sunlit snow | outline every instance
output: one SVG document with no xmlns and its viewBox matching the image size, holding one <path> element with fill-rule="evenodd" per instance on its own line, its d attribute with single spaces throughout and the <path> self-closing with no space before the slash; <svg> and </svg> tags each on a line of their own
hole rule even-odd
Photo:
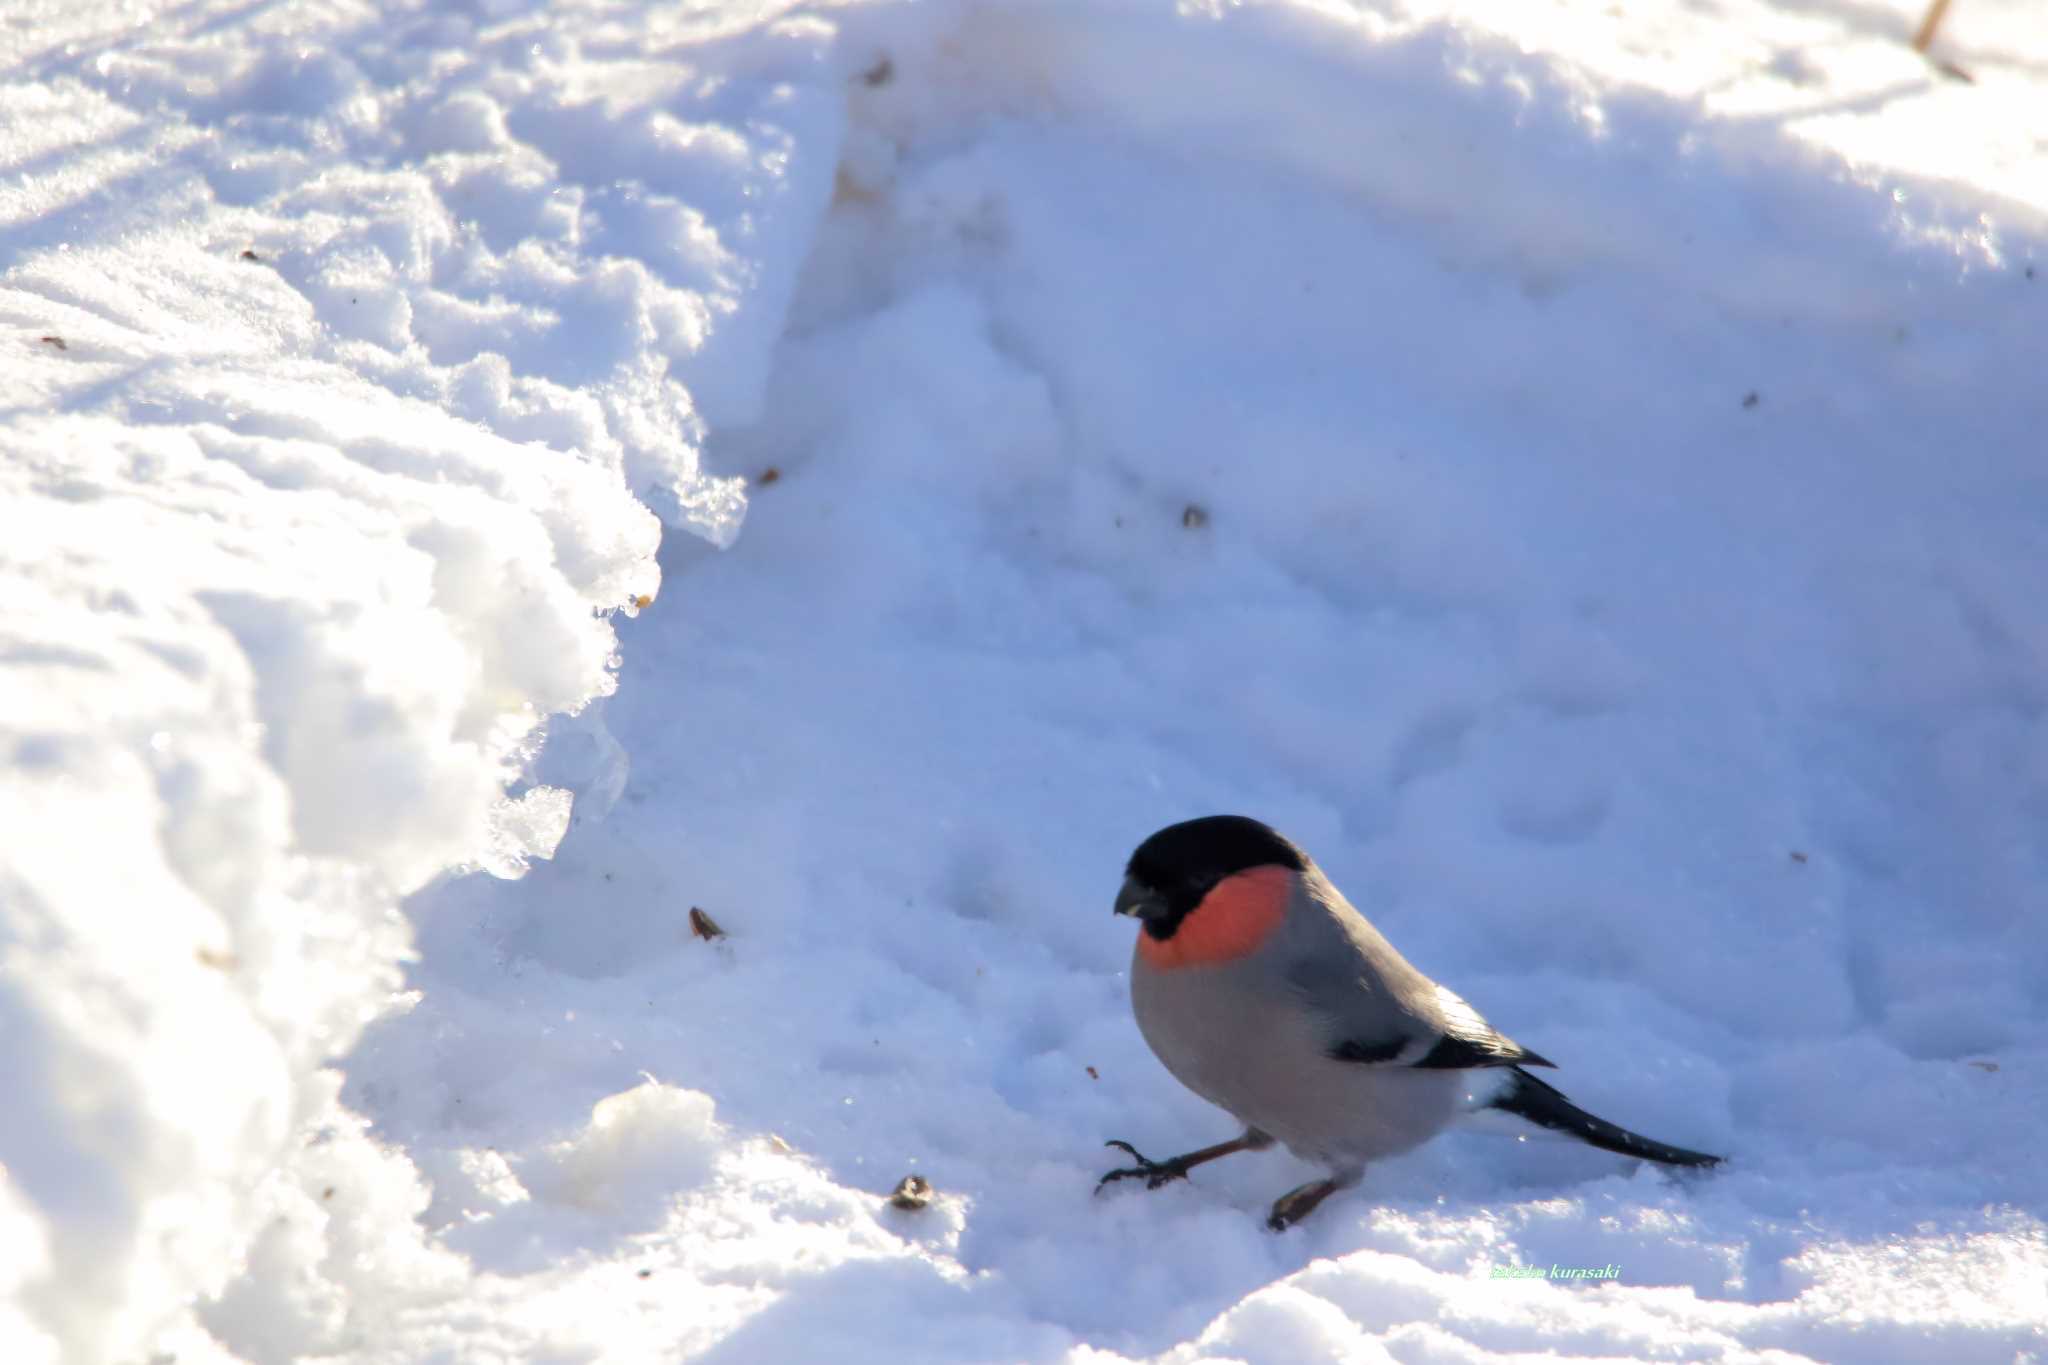
<svg viewBox="0 0 2048 1365">
<path fill-rule="evenodd" d="M 1327 0 L 686 4 L 610 0 L 18 0 L 0 13 L 0 1314 L 3 1365 L 462 1362 L 1223 1362 L 1605 1360 L 2008 1362 L 2048 1357 L 2048 595 L 2048 20 L 2032 0 L 1956 0 L 1930 57 L 1910 49 L 1920 1 Z M 1219 1163 L 1168 1189 L 1093 1191 L 1112 1137 L 1167 1154 L 1235 1132 L 1145 1050 L 1124 997 L 1131 928 L 1109 914 L 1129 849 L 1161 824 L 1221 810 L 1258 815 L 1300 840 L 1393 941 L 1616 1122 L 1732 1161 L 1687 1182 L 1568 1142 L 1461 1132 L 1382 1165 L 1296 1231 L 1266 1233 L 1263 1209 L 1310 1170 L 1278 1150 Z M 914 1171 L 936 1191 L 922 1210 L 887 1198 Z M 1583 1283 L 1507 1269 L 1615 1266 Z"/>
</svg>

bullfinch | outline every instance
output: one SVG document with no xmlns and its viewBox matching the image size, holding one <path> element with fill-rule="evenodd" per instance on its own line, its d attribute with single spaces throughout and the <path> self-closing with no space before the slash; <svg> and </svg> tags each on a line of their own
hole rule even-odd
<svg viewBox="0 0 2048 1365">
<path fill-rule="evenodd" d="M 1237 1138 L 1162 1161 L 1148 1160 L 1127 1142 L 1111 1141 L 1136 1163 L 1104 1174 L 1097 1186 L 1138 1178 L 1154 1189 L 1219 1156 L 1281 1144 L 1329 1174 L 1289 1191 L 1273 1203 L 1267 1226 L 1281 1231 L 1307 1216 L 1330 1195 L 1356 1184 L 1367 1162 L 1415 1148 L 1467 1113 L 1493 1109 L 1624 1156 L 1697 1169 L 1715 1166 L 1722 1158 L 1644 1138 L 1581 1110 L 1526 1068 L 1554 1065 L 1499 1032 L 1459 996 L 1413 967 L 1339 891 L 1303 849 L 1261 822 L 1241 816 L 1213 816 L 1169 826 L 1146 839 L 1130 857 L 1114 911 L 1140 921 L 1129 980 L 1136 1022 L 1151 1049 L 1178 1080 L 1246 1125 Z"/>
</svg>

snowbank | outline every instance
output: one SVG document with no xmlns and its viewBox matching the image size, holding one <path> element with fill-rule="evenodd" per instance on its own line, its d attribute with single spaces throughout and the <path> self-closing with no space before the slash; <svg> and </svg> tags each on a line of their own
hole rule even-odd
<svg viewBox="0 0 2048 1365">
<path fill-rule="evenodd" d="M 12 17 L 0 114 L 0 312 L 8 331 L 0 525 L 7 855 L 0 877 L 0 1011 L 7 1019 L 0 1222 L 8 1361 L 136 1359 L 176 1320 L 247 1272 L 213 1315 L 234 1348 L 269 1360 L 364 1339 L 363 1281 L 411 1294 L 462 1271 L 414 1230 L 422 1188 L 406 1161 L 380 1154 L 335 1102 L 335 1062 L 392 999 L 411 937 L 398 900 L 447 867 L 479 864 L 508 875 L 554 847 L 568 818 L 566 794 L 535 786 L 508 802 L 546 715 L 579 709 L 614 686 L 613 613 L 657 591 L 655 506 L 721 544 L 738 530 L 738 492 L 700 470 L 694 388 L 747 413 L 794 273 L 777 258 L 822 202 L 830 166 L 793 144 L 829 146 L 837 104 L 789 81 L 816 63 L 817 40 L 794 31 L 583 36 L 587 14 L 477 19 L 357 5 L 254 22 L 174 8 L 131 30 L 126 11 L 50 6 Z"/>
</svg>

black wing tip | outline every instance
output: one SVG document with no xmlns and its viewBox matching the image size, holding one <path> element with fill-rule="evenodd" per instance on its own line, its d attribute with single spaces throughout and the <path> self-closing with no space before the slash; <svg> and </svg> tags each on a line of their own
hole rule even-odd
<svg viewBox="0 0 2048 1365">
<path fill-rule="evenodd" d="M 1442 1069 L 1457 1070 L 1531 1065 L 1554 1068 L 1555 1064 L 1502 1038 L 1487 1043 L 1446 1034 L 1424 1056 L 1405 1064 L 1412 1069 Z M 1413 1040 L 1395 1037 L 1376 1040 L 1345 1039 L 1329 1047 L 1326 1054 L 1334 1060 L 1367 1065 L 1380 1065 L 1395 1062 Z"/>
<path fill-rule="evenodd" d="M 1453 1070 L 1530 1065 L 1554 1068 L 1554 1064 L 1501 1035 L 1478 1039 L 1447 1033 L 1425 1054 L 1409 1065 L 1418 1069 L 1449 1069 Z"/>
</svg>

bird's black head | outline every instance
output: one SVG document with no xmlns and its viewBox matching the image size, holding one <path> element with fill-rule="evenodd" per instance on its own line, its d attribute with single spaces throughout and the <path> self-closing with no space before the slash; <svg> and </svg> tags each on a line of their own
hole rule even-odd
<svg viewBox="0 0 2048 1365">
<path fill-rule="evenodd" d="M 1127 863 L 1125 883 L 1116 901 L 1115 912 L 1140 917 L 1144 932 L 1159 940 L 1169 940 L 1185 918 L 1221 880 L 1256 867 L 1278 866 L 1299 872 L 1309 868 L 1309 858 L 1299 847 L 1265 824 L 1244 816 L 1220 815 L 1186 821 L 1160 830 L 1138 846 Z"/>
</svg>

